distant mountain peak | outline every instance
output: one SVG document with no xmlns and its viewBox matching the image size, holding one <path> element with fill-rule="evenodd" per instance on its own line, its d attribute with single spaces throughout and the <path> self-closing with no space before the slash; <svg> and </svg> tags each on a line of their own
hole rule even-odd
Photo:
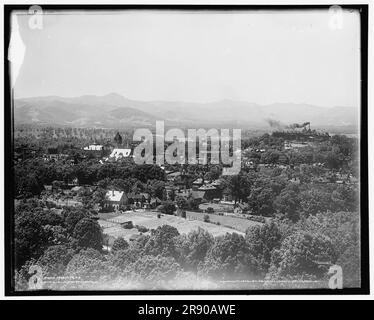
<svg viewBox="0 0 374 320">
<path fill-rule="evenodd" d="M 123 96 L 115 92 L 111 92 L 103 96 L 104 97 L 121 98 L 125 98 Z"/>
</svg>

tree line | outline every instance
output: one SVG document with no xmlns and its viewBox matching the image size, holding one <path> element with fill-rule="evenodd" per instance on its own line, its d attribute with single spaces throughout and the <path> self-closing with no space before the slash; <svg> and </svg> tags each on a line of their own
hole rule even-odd
<svg viewBox="0 0 374 320">
<path fill-rule="evenodd" d="M 328 266 L 338 263 L 343 269 L 345 286 L 358 286 L 360 279 L 359 213 L 355 212 L 318 213 L 302 219 L 295 223 L 285 220 L 274 219 L 270 222 L 248 228 L 244 236 L 233 232 L 217 237 L 200 228 L 185 234 L 180 234 L 176 228 L 165 224 L 130 242 L 120 238 L 115 239 L 110 252 L 103 250 L 104 237 L 97 221 L 90 212 L 81 208 L 65 208 L 60 215 L 44 207 L 42 202 L 32 199 L 23 201 L 17 206 L 15 221 L 16 284 L 19 290 L 27 289 L 28 269 L 30 265 L 36 264 L 42 267 L 44 276 L 55 276 L 77 277 L 82 280 L 94 280 L 104 283 L 131 283 L 138 288 L 171 288 L 196 283 L 197 277 L 217 284 L 221 281 L 244 280 L 258 281 L 263 286 L 278 286 L 286 281 L 298 280 L 293 284 L 300 287 L 305 286 L 304 280 L 314 281 L 315 285 L 327 284 L 328 276 Z M 189 279 L 185 284 L 182 279 Z"/>
</svg>

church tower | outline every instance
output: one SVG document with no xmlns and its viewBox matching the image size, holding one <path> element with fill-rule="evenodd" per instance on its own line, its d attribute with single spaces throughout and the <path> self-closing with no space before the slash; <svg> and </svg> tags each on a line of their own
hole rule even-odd
<svg viewBox="0 0 374 320">
<path fill-rule="evenodd" d="M 122 136 L 118 133 L 120 132 L 117 132 L 114 138 L 115 144 L 116 142 L 116 147 L 119 148 L 122 144 Z"/>
</svg>

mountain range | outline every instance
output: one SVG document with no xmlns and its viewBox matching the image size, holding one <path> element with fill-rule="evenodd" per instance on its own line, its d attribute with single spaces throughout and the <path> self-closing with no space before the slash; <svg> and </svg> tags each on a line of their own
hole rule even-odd
<svg viewBox="0 0 374 320">
<path fill-rule="evenodd" d="M 330 107 L 321 107 L 308 104 L 280 103 L 265 105 L 240 101 L 224 100 L 208 103 L 199 103 L 160 101 L 141 101 L 128 99 L 116 93 L 112 93 L 104 96 L 87 95 L 69 98 L 56 96 L 37 97 L 14 99 L 14 124 L 25 124 L 78 127 L 127 128 L 150 127 L 154 126 L 156 120 L 164 120 L 166 126 L 181 127 L 189 127 L 246 128 L 251 127 L 255 129 L 272 127 L 281 128 L 293 123 L 311 122 L 313 127 L 357 127 L 358 119 L 358 112 L 357 108 L 340 106 Z"/>
</svg>

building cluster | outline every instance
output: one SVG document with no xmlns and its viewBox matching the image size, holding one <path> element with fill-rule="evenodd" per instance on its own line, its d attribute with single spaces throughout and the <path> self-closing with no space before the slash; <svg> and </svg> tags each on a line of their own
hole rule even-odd
<svg viewBox="0 0 374 320">
<path fill-rule="evenodd" d="M 98 144 L 97 143 L 89 145 L 83 148 L 83 150 L 89 153 L 95 153 L 99 152 L 99 156 L 101 156 L 100 163 L 103 163 L 109 161 L 118 161 L 125 158 L 132 157 L 132 149 L 128 145 L 128 143 L 126 147 L 123 146 L 123 141 L 121 136 L 118 132 L 114 138 L 113 144 L 109 142 L 104 145 Z"/>
<path fill-rule="evenodd" d="M 156 197 L 152 197 L 148 192 L 133 193 L 135 192 L 126 193 L 122 191 L 114 190 L 108 190 L 106 196 L 106 200 L 104 208 L 108 209 L 119 210 L 125 208 L 139 209 L 137 208 L 150 209 L 155 209 L 160 205 L 162 201 L 172 201 L 176 204 L 175 200 L 179 197 L 183 197 L 187 200 L 194 200 L 199 204 L 203 202 L 209 202 L 232 201 L 231 196 L 225 193 L 225 190 L 222 182 L 220 179 L 214 180 L 206 180 L 203 178 L 198 178 L 191 182 L 188 175 L 179 171 L 171 172 L 167 171 L 166 175 L 167 179 L 162 199 Z"/>
<path fill-rule="evenodd" d="M 232 195 L 226 189 L 222 179 L 211 180 L 205 179 L 203 174 L 198 177 L 188 174 L 185 169 L 171 170 L 161 166 L 165 173 L 166 177 L 166 182 L 164 192 L 162 199 L 152 196 L 146 192 L 131 192 L 127 193 L 119 190 L 107 190 L 105 201 L 103 209 L 109 210 L 136 209 L 140 208 L 149 209 L 155 209 L 165 200 L 173 201 L 176 204 L 177 197 L 182 197 L 188 200 L 192 199 L 198 203 L 202 203 L 206 202 L 213 203 L 233 203 Z M 312 145 L 314 142 L 310 140 L 285 140 L 281 153 L 278 149 L 277 156 L 277 160 L 273 163 L 263 163 L 262 157 L 267 156 L 268 146 L 253 148 L 249 147 L 242 152 L 242 167 L 265 174 L 271 174 L 275 168 L 284 169 L 300 169 L 300 165 L 295 166 L 289 163 L 293 152 Z M 99 144 L 95 143 L 84 147 L 83 150 L 86 154 L 94 154 L 98 156 L 100 163 L 111 161 L 117 161 L 127 158 L 132 157 L 132 148 L 128 146 L 124 147 L 121 135 L 118 132 L 114 138 L 113 143 Z M 337 173 L 325 168 L 323 163 L 316 163 L 312 166 L 321 168 L 320 175 L 312 176 L 310 182 L 318 184 L 327 183 L 350 184 L 354 184 L 358 183 L 357 179 L 350 174 Z M 49 154 L 44 156 L 47 161 L 58 160 L 68 155 L 58 154 Z M 293 176 L 288 182 L 298 184 L 302 182 L 298 176 Z M 310 127 L 308 130 L 304 129 L 303 134 L 310 131 Z M 236 211 L 241 209 L 236 206 L 235 206 Z M 76 187 L 75 183 L 71 186 Z"/>
</svg>

